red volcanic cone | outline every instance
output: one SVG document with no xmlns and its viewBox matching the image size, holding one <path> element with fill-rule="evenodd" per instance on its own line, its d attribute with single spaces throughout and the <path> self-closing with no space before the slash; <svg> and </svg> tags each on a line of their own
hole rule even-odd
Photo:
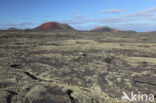
<svg viewBox="0 0 156 103">
<path fill-rule="evenodd" d="M 67 24 L 63 24 L 55 22 L 49 22 L 45 23 L 34 29 L 37 30 L 60 30 L 69 31 L 74 30 L 72 27 Z"/>
<path fill-rule="evenodd" d="M 92 31 L 97 31 L 110 32 L 122 32 L 126 30 L 124 30 L 112 28 L 105 26 L 101 27 L 98 27 L 93 29 Z"/>
</svg>

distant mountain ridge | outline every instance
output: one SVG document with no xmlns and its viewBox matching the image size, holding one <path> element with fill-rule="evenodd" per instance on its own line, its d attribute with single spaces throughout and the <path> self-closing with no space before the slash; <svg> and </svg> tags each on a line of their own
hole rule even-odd
<svg viewBox="0 0 156 103">
<path fill-rule="evenodd" d="M 8 30 L 14 30 L 12 31 L 16 30 L 20 30 L 18 28 L 10 27 L 12 28 L 8 28 Z"/>
<path fill-rule="evenodd" d="M 33 30 L 38 31 L 38 30 L 49 31 L 58 31 L 56 30 L 63 31 L 80 31 L 82 30 L 77 30 L 70 26 L 70 25 L 62 23 L 54 22 L 48 22 L 44 23 L 40 25 L 39 26 L 32 29 L 20 29 L 13 27 L 6 29 L 9 30 L 13 30 L 11 31 L 20 30 L 25 30 L 29 31 Z M 97 27 L 91 30 L 88 31 L 100 32 L 128 32 L 133 33 L 137 31 L 130 30 L 126 30 L 113 28 L 106 26 L 100 26 L 102 27 Z M 89 30 L 85 30 L 87 31 Z"/>
</svg>

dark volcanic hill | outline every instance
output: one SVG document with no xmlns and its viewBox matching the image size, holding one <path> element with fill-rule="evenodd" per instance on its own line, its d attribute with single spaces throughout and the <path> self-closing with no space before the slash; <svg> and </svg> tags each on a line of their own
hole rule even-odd
<svg viewBox="0 0 156 103">
<path fill-rule="evenodd" d="M 64 24 L 55 22 L 48 22 L 46 23 L 45 23 L 35 28 L 35 30 L 58 30 L 69 31 L 76 30 L 74 29 L 70 26 L 68 24 Z"/>
<path fill-rule="evenodd" d="M 20 30 L 18 28 L 10 27 L 12 28 L 8 28 L 8 30 Z"/>
<path fill-rule="evenodd" d="M 125 30 L 112 28 L 105 26 L 101 27 L 94 28 L 93 30 L 90 31 L 97 31 L 110 32 L 125 32 Z"/>
</svg>

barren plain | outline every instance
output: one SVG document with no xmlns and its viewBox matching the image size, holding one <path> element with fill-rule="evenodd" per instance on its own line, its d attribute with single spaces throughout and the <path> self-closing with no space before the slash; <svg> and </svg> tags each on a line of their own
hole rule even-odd
<svg viewBox="0 0 156 103">
<path fill-rule="evenodd" d="M 156 97 L 156 32 L 146 33 L 140 33 L 118 32 L 114 33 L 104 32 L 90 32 L 86 31 L 82 32 L 78 31 L 66 32 L 58 31 L 54 32 L 34 31 L 0 31 L 0 103 L 132 103 L 134 102 L 127 101 L 122 100 L 123 92 L 130 93 L 133 91 L 137 94 L 139 90 L 139 92 L 145 94 L 154 94 Z M 135 102 L 138 103 L 143 103 L 145 102 Z"/>
</svg>

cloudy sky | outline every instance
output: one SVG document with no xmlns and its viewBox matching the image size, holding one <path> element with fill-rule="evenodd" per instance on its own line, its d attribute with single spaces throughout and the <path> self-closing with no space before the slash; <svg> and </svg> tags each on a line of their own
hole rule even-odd
<svg viewBox="0 0 156 103">
<path fill-rule="evenodd" d="M 10 27 L 25 28 L 33 28 L 45 22 L 54 21 L 60 22 L 63 23 L 67 23 L 79 30 L 89 30 L 95 27 L 100 26 L 108 26 L 123 29 L 129 30 L 144 31 L 151 31 L 155 30 L 156 32 L 156 0 L 0 0 L 0 29 L 6 29 Z"/>
</svg>

